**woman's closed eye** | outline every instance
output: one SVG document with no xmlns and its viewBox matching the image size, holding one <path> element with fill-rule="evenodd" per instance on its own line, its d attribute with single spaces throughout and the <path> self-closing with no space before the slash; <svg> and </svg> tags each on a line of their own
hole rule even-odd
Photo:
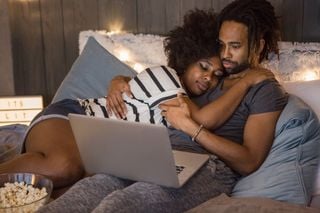
<svg viewBox="0 0 320 213">
<path fill-rule="evenodd" d="M 207 71 L 209 71 L 213 70 L 213 69 L 212 65 L 207 62 L 203 61 L 200 61 L 199 64 L 202 70 Z"/>
</svg>

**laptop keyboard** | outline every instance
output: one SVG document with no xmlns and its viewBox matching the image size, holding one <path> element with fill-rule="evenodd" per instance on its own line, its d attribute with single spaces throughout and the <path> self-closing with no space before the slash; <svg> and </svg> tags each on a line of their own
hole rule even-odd
<svg viewBox="0 0 320 213">
<path fill-rule="evenodd" d="M 176 170 L 177 174 L 180 174 L 183 170 L 185 167 L 184 166 L 180 166 L 176 165 Z"/>
</svg>

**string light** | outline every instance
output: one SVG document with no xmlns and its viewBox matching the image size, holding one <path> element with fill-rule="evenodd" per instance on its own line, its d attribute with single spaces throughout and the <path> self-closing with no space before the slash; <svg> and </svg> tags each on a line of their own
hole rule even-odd
<svg viewBox="0 0 320 213">
<path fill-rule="evenodd" d="M 315 80 L 319 78 L 319 75 L 317 71 L 313 70 L 314 71 L 309 70 L 304 72 L 303 73 L 303 79 L 301 80 L 306 81 L 308 81 Z"/>
<path fill-rule="evenodd" d="M 129 61 L 129 51 L 128 51 L 124 49 L 120 49 L 115 52 L 119 53 L 117 55 L 119 60 L 126 62 Z"/>
<path fill-rule="evenodd" d="M 292 81 L 307 81 L 316 80 L 320 78 L 319 73 L 319 71 L 318 70 L 304 69 L 305 70 L 297 71 L 292 73 Z"/>
<path fill-rule="evenodd" d="M 135 63 L 133 66 L 133 70 L 134 69 L 138 72 L 142 72 L 140 71 L 144 70 L 144 66 L 143 65 L 139 63 Z"/>
</svg>

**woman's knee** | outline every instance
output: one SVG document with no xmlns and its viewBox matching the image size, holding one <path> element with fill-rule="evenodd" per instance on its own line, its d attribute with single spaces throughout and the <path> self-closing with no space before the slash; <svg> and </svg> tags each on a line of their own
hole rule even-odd
<svg viewBox="0 0 320 213">
<path fill-rule="evenodd" d="M 62 187 L 66 186 L 71 185 L 80 179 L 84 177 L 84 169 L 80 160 L 78 159 L 68 157 L 70 156 L 65 156 L 57 153 L 57 155 L 55 156 L 48 156 L 46 160 L 48 161 L 47 165 L 50 165 L 50 170 L 48 171 L 49 175 L 53 179 L 54 185 L 54 187 Z"/>
</svg>

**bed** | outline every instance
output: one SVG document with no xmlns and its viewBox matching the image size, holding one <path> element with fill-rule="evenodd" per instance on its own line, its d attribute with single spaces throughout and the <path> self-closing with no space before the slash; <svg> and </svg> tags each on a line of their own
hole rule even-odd
<svg viewBox="0 0 320 213">
<path fill-rule="evenodd" d="M 231 197 L 223 194 L 206 202 L 189 211 L 192 212 L 249 212 L 320 212 L 320 169 L 318 165 L 320 153 L 320 126 L 318 118 L 320 117 L 320 100 L 317 95 L 320 88 L 320 44 L 316 43 L 310 44 L 305 44 L 281 42 L 280 61 L 276 56 L 272 56 L 270 62 L 263 64 L 275 72 L 277 77 L 290 94 L 289 102 L 279 118 L 276 129 L 275 140 L 268 157 L 261 167 L 254 173 L 242 179 L 236 184 Z M 107 82 L 117 75 L 117 69 L 125 70 L 128 76 L 133 76 L 145 67 L 166 63 L 162 45 L 163 37 L 156 35 L 134 35 L 129 33 L 117 34 L 108 33 L 103 31 L 85 31 L 80 33 L 79 44 L 79 56 L 54 96 L 53 102 L 66 98 L 84 98 L 105 96 Z M 62 206 L 63 210 L 68 211 L 68 206 Z M 311 77 L 319 80 L 309 81 Z"/>
</svg>

